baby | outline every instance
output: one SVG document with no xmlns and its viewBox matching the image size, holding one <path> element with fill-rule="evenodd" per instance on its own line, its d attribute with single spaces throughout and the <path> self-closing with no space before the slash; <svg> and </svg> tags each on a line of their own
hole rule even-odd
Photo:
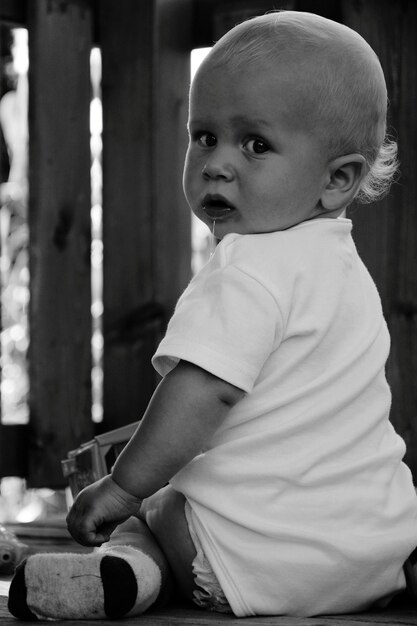
<svg viewBox="0 0 417 626">
<path fill-rule="evenodd" d="M 372 606 L 383 606 L 405 587 L 404 563 L 417 544 L 417 502 L 410 472 L 402 461 L 406 447 L 389 422 L 391 395 L 384 373 L 390 342 L 377 290 L 355 249 L 345 209 L 356 198 L 370 201 L 385 192 L 395 170 L 396 146 L 385 139 L 387 94 L 382 69 L 375 53 L 358 34 L 346 27 L 313 14 L 285 11 L 254 18 L 234 28 L 217 43 L 200 68 L 190 89 L 189 142 L 184 174 L 184 190 L 191 209 L 221 240 L 212 258 L 185 290 L 152 363 L 163 377 L 134 436 L 118 458 L 111 474 L 81 491 L 68 515 L 68 530 L 82 545 L 99 547 L 87 554 L 42 554 L 30 556 L 16 572 L 10 591 L 9 610 L 21 619 L 52 618 L 70 619 L 117 618 L 136 615 L 179 594 L 203 608 L 242 616 L 275 614 L 303 616 L 360 611 Z"/>
</svg>

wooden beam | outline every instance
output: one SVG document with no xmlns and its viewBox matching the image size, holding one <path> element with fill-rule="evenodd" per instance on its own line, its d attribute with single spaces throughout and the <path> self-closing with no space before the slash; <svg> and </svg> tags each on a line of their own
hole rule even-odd
<svg viewBox="0 0 417 626">
<path fill-rule="evenodd" d="M 145 409 L 157 382 L 150 361 L 175 302 L 190 277 L 190 215 L 182 195 L 181 171 L 185 153 L 186 108 L 189 77 L 190 25 L 191 4 L 189 0 L 125 0 L 122 4 L 110 0 L 102 0 L 99 5 L 100 17 L 100 40 L 103 62 L 103 189 L 104 301 L 104 387 L 103 391 L 104 419 L 100 429 L 109 430 L 139 419 Z"/>
<path fill-rule="evenodd" d="M 100 42 L 103 63 L 102 86 L 103 110 L 103 242 L 104 246 L 103 323 L 104 328 L 103 391 L 104 416 L 101 430 L 109 430 L 138 419 L 138 411 L 144 408 L 150 388 L 154 388 L 154 377 L 148 366 L 152 349 L 152 315 L 147 316 L 143 308 L 153 301 L 152 270 L 152 109 L 153 1 L 125 0 L 121 3 L 105 0 L 100 3 Z"/>
<path fill-rule="evenodd" d="M 6 425 L 0 424 L 0 478 L 8 476 L 16 476 L 24 478 L 27 476 L 28 468 L 28 452 L 29 430 L 28 425 L 24 424 L 12 425 Z"/>
<path fill-rule="evenodd" d="M 89 119 L 90 91 L 91 8 L 88 0 L 37 0 L 28 4 L 30 55 L 30 107 L 29 123 L 30 145 L 30 203 L 29 207 L 31 296 L 30 305 L 30 423 L 31 433 L 28 483 L 34 487 L 46 486 L 53 487 L 65 485 L 60 465 L 67 452 L 92 437 L 91 406 L 91 317 L 90 254 L 91 248 L 90 225 L 90 148 Z"/>
<path fill-rule="evenodd" d="M 396 3 L 386 0 L 369 0 L 359 3 L 352 0 L 343 0 L 342 5 L 344 22 L 362 34 L 378 54 L 385 73 L 389 96 L 389 130 L 398 140 L 401 165 L 401 177 L 398 184 L 394 185 L 388 197 L 373 206 L 355 207 L 352 215 L 354 226 L 354 237 L 363 260 L 373 276 L 380 292 L 391 336 L 392 346 L 388 367 L 388 376 L 393 394 L 392 421 L 405 440 L 408 448 L 406 458 L 417 482 L 417 356 L 417 215 L 415 208 L 415 199 L 417 195 L 417 183 L 415 175 L 417 168 L 417 56 L 414 51 L 417 37 L 417 6 L 412 0 Z"/>
<path fill-rule="evenodd" d="M 182 187 L 183 166 L 188 142 L 187 126 L 188 116 L 188 96 L 190 80 L 190 58 L 192 34 L 192 10 L 193 4 L 191 0 L 159 0 L 156 4 L 155 25 L 153 87 L 153 170 L 152 174 L 153 188 L 153 221 L 154 243 L 152 251 L 154 272 L 153 281 L 155 300 L 163 304 L 165 317 L 165 322 L 171 316 L 178 298 L 191 278 L 191 212 L 185 199 Z"/>
</svg>

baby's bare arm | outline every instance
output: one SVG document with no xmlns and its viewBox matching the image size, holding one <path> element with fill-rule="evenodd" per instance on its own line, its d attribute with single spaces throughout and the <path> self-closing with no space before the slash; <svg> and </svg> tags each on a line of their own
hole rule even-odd
<svg viewBox="0 0 417 626">
<path fill-rule="evenodd" d="M 83 490 L 76 499 L 67 519 L 70 532 L 80 543 L 88 545 L 99 545 L 108 539 L 111 532 L 116 525 L 139 510 L 141 500 L 153 494 L 166 484 L 172 476 L 202 450 L 229 411 L 243 397 L 243 391 L 190 363 L 180 362 L 176 368 L 169 373 L 159 385 L 136 432 L 115 463 L 112 474 Z"/>
<path fill-rule="evenodd" d="M 172 476 L 202 450 L 229 411 L 243 397 L 243 391 L 192 364 L 182 361 L 166 377 L 158 387 L 139 427 L 129 443 L 117 460 L 113 472 L 113 478 L 117 484 L 129 493 L 141 498 L 150 496 L 167 483 Z"/>
</svg>

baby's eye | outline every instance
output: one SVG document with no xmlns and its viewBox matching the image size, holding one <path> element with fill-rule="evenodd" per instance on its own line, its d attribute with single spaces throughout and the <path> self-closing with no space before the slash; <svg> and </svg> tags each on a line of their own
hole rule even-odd
<svg viewBox="0 0 417 626">
<path fill-rule="evenodd" d="M 246 141 L 244 145 L 245 149 L 252 153 L 259 154 L 263 154 L 270 150 L 270 146 L 263 140 L 259 138 L 253 138 Z"/>
<path fill-rule="evenodd" d="M 204 147 L 208 148 L 213 147 L 217 144 L 217 140 L 215 136 L 212 134 L 208 132 L 200 132 L 196 134 L 196 139 L 198 143 Z"/>
</svg>

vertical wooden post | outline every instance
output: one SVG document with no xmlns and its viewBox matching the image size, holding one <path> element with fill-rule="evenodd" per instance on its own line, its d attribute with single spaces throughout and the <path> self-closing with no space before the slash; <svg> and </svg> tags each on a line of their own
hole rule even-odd
<svg viewBox="0 0 417 626">
<path fill-rule="evenodd" d="M 186 106 L 189 76 L 190 1 L 132 0 L 116 3 L 112 0 L 102 0 L 98 6 L 100 13 L 100 40 L 103 62 L 103 173 L 104 317 L 103 399 L 104 417 L 101 429 L 108 430 L 139 419 L 146 407 L 157 381 L 150 362 L 168 315 L 190 276 L 190 220 L 181 191 L 181 172 L 185 151 Z"/>
<path fill-rule="evenodd" d="M 364 36 L 379 56 L 385 73 L 390 100 L 389 119 L 392 134 L 398 138 L 401 167 L 401 177 L 387 198 L 372 207 L 358 207 L 353 210 L 354 237 L 361 255 L 375 280 L 380 292 L 392 340 L 392 348 L 388 366 L 388 375 L 393 394 L 392 421 L 406 441 L 408 449 L 406 459 L 417 483 L 417 240 L 417 213 L 416 209 L 417 185 L 415 174 L 417 167 L 417 121 L 415 105 L 417 98 L 417 59 L 415 44 L 417 37 L 417 5 L 411 0 L 397 3 L 386 0 L 368 0 L 364 2 L 344 0 L 342 4 L 344 22 Z"/>
<path fill-rule="evenodd" d="M 183 165 L 188 142 L 187 128 L 188 114 L 188 96 L 190 80 L 190 56 L 192 44 L 192 11 L 194 4 L 191 0 L 158 0 L 156 4 L 154 54 L 154 84 L 153 88 L 154 134 L 153 140 L 154 236 L 155 245 L 152 251 L 154 262 L 155 272 L 153 277 L 156 301 L 163 303 L 165 319 L 170 317 L 179 296 L 191 277 L 191 211 L 185 199 L 182 186 Z"/>
<path fill-rule="evenodd" d="M 104 343 L 103 370 L 103 430 L 115 428 L 136 419 L 145 402 L 143 396 L 154 383 L 150 370 L 142 365 L 149 361 L 153 341 L 143 329 L 146 320 L 145 304 L 153 302 L 152 277 L 152 187 L 151 176 L 152 144 L 152 72 L 153 2 L 149 0 L 138 2 L 132 0 L 116 3 L 112 0 L 105 0 L 99 3 L 100 19 L 100 44 L 102 51 L 103 146 L 103 233 L 104 255 L 103 299 L 104 305 L 103 321 Z"/>
<path fill-rule="evenodd" d="M 28 4 L 30 63 L 29 75 L 30 85 L 29 131 L 30 135 L 30 204 L 29 208 L 31 297 L 30 306 L 30 432 L 29 484 L 34 487 L 46 486 L 53 487 L 65 484 L 59 463 L 69 450 L 92 437 L 91 409 L 91 376 L 90 197 L 90 161 L 89 128 L 90 78 L 89 61 L 92 38 L 92 14 L 89 0 L 37 0 Z"/>
</svg>

